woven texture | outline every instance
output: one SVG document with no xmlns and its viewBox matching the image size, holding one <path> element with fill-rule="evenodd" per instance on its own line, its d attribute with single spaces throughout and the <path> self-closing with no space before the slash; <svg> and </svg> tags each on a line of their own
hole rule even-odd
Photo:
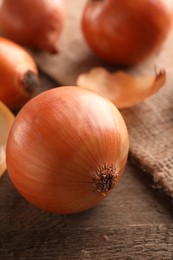
<svg viewBox="0 0 173 260">
<path fill-rule="evenodd" d="M 173 89 L 167 88 L 163 93 L 152 99 L 144 104 L 139 105 L 130 110 L 122 111 L 122 113 L 126 121 L 128 127 L 130 138 L 130 151 L 132 156 L 139 166 L 144 170 L 153 175 L 154 181 L 158 186 L 163 188 L 168 194 L 173 196 L 173 114 L 172 91 Z"/>
<path fill-rule="evenodd" d="M 163 89 L 153 97 L 150 98 L 144 102 L 129 109 L 123 110 L 121 112 L 125 119 L 129 131 L 130 141 L 130 151 L 132 156 L 139 167 L 154 176 L 154 182 L 168 194 L 173 196 L 173 75 L 173 33 L 171 32 L 167 40 L 161 50 L 152 57 L 140 65 L 128 69 L 128 73 L 139 75 L 154 75 L 154 68 L 164 68 L 167 73 L 167 81 Z M 59 55 L 52 56 L 48 54 L 43 54 L 33 53 L 41 69 L 63 85 L 74 85 L 79 74 L 86 71 L 95 66 L 103 66 L 108 67 L 92 54 L 85 42 L 80 27 L 80 20 L 85 1 L 81 0 L 72 1 L 68 0 L 67 2 L 68 8 L 68 19 L 66 23 L 66 27 L 62 36 L 59 46 L 60 51 Z M 110 68 L 115 70 L 116 68 Z"/>
</svg>

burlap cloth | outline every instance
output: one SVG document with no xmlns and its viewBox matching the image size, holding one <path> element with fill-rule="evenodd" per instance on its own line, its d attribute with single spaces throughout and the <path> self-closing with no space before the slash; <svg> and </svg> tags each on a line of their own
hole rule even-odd
<svg viewBox="0 0 173 260">
<path fill-rule="evenodd" d="M 171 32 L 162 49 L 151 58 L 143 63 L 135 67 L 127 69 L 129 73 L 139 75 L 150 75 L 154 74 L 154 68 L 157 67 L 157 69 L 162 68 L 166 69 L 167 75 L 167 82 L 163 89 L 161 89 L 159 93 L 144 102 L 129 109 L 123 110 L 121 111 L 128 127 L 130 139 L 130 152 L 132 156 L 141 168 L 152 175 L 155 183 L 160 187 L 168 194 L 173 196 L 173 33 Z M 73 85 L 76 83 L 76 79 L 79 73 L 86 71 L 94 66 L 106 66 L 91 53 L 84 40 L 80 28 L 80 19 L 85 0 L 74 0 L 76 1 L 67 0 L 66 2 L 68 6 L 68 17 L 65 29 L 61 38 L 59 45 L 60 52 L 59 55 L 52 56 L 48 54 L 38 53 L 33 54 L 42 70 L 51 76 L 63 85 Z"/>
</svg>

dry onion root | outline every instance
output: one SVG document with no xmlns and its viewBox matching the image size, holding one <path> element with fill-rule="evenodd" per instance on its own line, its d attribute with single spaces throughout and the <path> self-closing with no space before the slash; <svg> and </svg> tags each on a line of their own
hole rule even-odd
<svg viewBox="0 0 173 260">
<path fill-rule="evenodd" d="M 14 120 L 14 116 L 8 108 L 0 101 L 0 178 L 6 169 L 6 151 L 5 153 L 6 146 L 6 142 L 9 132 L 9 131 Z"/>
<path fill-rule="evenodd" d="M 165 70 L 161 70 L 153 76 L 138 77 L 132 76 L 122 71 L 118 71 L 113 73 L 108 72 L 107 70 L 101 67 L 94 68 L 87 73 L 81 74 L 77 79 L 77 85 L 94 91 L 109 99 L 111 101 L 116 105 L 116 107 L 120 109 L 129 107 L 141 102 L 153 95 L 163 86 L 166 80 L 166 74 Z"/>
</svg>

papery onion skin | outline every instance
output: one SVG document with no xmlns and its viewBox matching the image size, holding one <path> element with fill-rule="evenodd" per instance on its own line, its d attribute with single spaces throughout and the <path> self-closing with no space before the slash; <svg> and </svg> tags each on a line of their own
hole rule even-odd
<svg viewBox="0 0 173 260">
<path fill-rule="evenodd" d="M 57 53 L 58 51 L 57 43 L 60 37 L 63 30 L 66 14 L 66 9 L 65 4 L 63 0 L 38 0 L 40 1 L 32 0 L 24 0 L 16 2 L 16 0 L 3 0 L 2 5 L 0 9 L 0 31 L 2 35 L 18 43 L 35 49 L 39 49 L 44 50 L 51 53 Z"/>
<path fill-rule="evenodd" d="M 12 110 L 21 108 L 25 103 L 37 93 L 40 85 L 37 66 L 34 60 L 30 54 L 23 48 L 17 44 L 7 39 L 0 37 L 0 100 L 5 104 Z"/>
<path fill-rule="evenodd" d="M 159 49 L 162 45 L 169 33 L 172 25 L 173 13 L 173 4 L 172 0 L 160 0 L 156 1 L 150 0 L 99 0 L 96 1 L 92 0 L 87 2 L 82 17 L 82 30 L 86 40 L 93 52 L 106 61 L 111 63 L 123 65 L 133 65 L 143 61 L 149 57 Z"/>
<path fill-rule="evenodd" d="M 0 178 L 5 171 L 6 169 L 6 148 L 5 150 L 6 145 L 6 141 L 8 137 L 9 131 L 13 122 L 15 117 L 11 111 L 0 101 Z"/>
<path fill-rule="evenodd" d="M 97 204 L 110 192 L 117 182 L 124 169 L 128 154 L 129 145 L 127 128 L 123 119 L 120 113 L 112 103 L 93 92 L 88 90 L 76 87 L 60 87 L 45 92 L 37 96 L 31 100 L 22 108 L 17 116 L 10 132 L 7 144 L 7 166 L 10 178 L 17 189 L 29 202 L 40 208 L 53 213 L 68 214 L 80 212 L 89 209 Z"/>
</svg>

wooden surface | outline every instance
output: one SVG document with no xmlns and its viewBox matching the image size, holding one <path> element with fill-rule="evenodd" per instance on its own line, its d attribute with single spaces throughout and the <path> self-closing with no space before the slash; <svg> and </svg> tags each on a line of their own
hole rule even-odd
<svg viewBox="0 0 173 260">
<path fill-rule="evenodd" d="M 126 170 L 121 181 L 113 193 L 98 206 L 90 210 L 80 214 L 68 216 L 63 216 L 50 214 L 43 212 L 29 204 L 23 199 L 19 195 L 9 181 L 6 173 L 1 180 L 0 199 L 0 259 L 68 259 L 134 259 L 138 260 L 149 259 L 172 259 L 173 255 L 173 226 L 172 222 L 173 212 L 170 205 L 170 201 L 151 187 L 149 187 L 151 183 L 145 176 L 141 175 L 128 163 Z"/>
<path fill-rule="evenodd" d="M 64 260 L 82 259 L 115 260 L 127 259 L 140 260 L 153 259 L 168 260 L 173 259 L 173 210 L 170 198 L 163 193 L 158 191 L 153 185 L 152 179 L 133 166 L 130 159 L 119 183 L 113 192 L 100 204 L 96 207 L 80 214 L 68 215 L 56 215 L 47 213 L 40 210 L 31 205 L 22 198 L 17 192 L 10 181 L 7 172 L 0 180 L 0 259 L 5 260 L 17 260 L 24 259 L 28 260 L 41 259 L 49 260 L 53 259 Z M 43 74 L 41 74 L 43 87 L 45 88 L 58 85 L 49 79 Z"/>
<path fill-rule="evenodd" d="M 100 204 L 96 207 L 80 214 L 68 215 L 55 215 L 44 212 L 34 207 L 24 200 L 17 192 L 11 183 L 6 172 L 0 180 L 0 260 L 23 259 L 30 260 L 39 259 L 49 260 L 53 259 L 68 260 L 78 259 L 119 260 L 123 259 L 142 260 L 153 259 L 162 260 L 169 260 L 173 259 L 173 213 L 172 200 L 161 191 L 155 188 L 152 178 L 134 166 L 134 157 L 129 159 L 126 169 L 119 183 L 113 192 Z M 62 84 L 74 84 L 77 73 L 84 71 L 94 65 L 102 65 L 101 61 L 93 57 L 84 43 L 85 51 L 79 47 L 81 43 L 78 43 L 79 27 L 74 30 L 73 25 L 69 20 L 66 27 L 70 31 L 69 36 L 73 30 L 75 38 L 70 42 L 62 38 L 61 47 L 71 46 L 70 50 L 63 52 L 58 56 L 52 56 L 45 54 L 33 54 L 42 69 Z M 153 70 L 154 65 L 161 66 L 165 65 L 170 76 L 172 72 L 172 55 L 165 54 L 170 50 L 166 47 L 162 52 L 139 66 L 130 70 L 130 73 L 136 73 L 147 74 Z M 146 109 L 151 123 L 152 121 L 151 110 L 143 104 L 143 105 L 133 109 L 132 118 L 137 126 L 136 118 L 140 119 Z M 70 8 L 77 11 L 77 15 L 72 16 L 80 17 L 80 9 L 83 5 L 84 1 L 80 0 L 73 1 L 67 0 Z M 43 73 L 41 73 L 42 85 L 43 89 L 53 86 L 59 85 L 49 78 Z M 156 127 L 154 136 L 156 139 L 157 133 Z M 74 3 L 78 3 L 78 8 L 76 8 Z M 77 55 L 72 51 L 77 49 Z M 143 122 L 142 126 L 145 127 L 146 123 Z M 147 146 L 144 142 L 143 147 Z M 82 56 L 81 60 L 78 59 Z M 147 104 L 151 107 L 150 103 Z"/>
</svg>

